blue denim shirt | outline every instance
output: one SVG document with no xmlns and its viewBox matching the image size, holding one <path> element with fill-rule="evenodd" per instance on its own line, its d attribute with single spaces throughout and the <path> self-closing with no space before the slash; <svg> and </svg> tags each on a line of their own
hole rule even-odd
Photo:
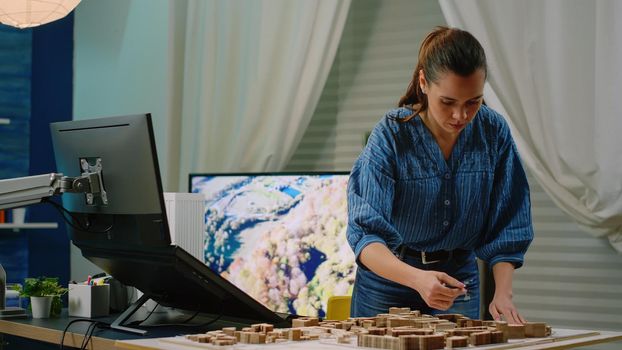
<svg viewBox="0 0 622 350">
<path fill-rule="evenodd" d="M 413 110 L 402 108 L 389 111 L 373 130 L 366 146 L 353 166 L 348 187 L 348 216 L 347 239 L 361 267 L 359 256 L 363 248 L 373 242 L 380 242 L 393 251 L 402 243 L 414 249 L 428 251 L 463 249 L 473 249 L 478 257 L 492 266 L 500 261 L 511 262 L 517 268 L 522 266 L 525 253 L 533 238 L 528 182 L 507 124 L 501 115 L 483 105 L 474 118 L 460 134 L 448 160 L 443 155 L 433 136 L 418 116 L 405 123 L 395 120 L 411 115 Z"/>
</svg>

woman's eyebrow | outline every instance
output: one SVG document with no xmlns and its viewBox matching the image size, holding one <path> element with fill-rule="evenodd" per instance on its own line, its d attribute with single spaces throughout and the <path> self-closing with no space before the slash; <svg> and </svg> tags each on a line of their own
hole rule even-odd
<svg viewBox="0 0 622 350">
<path fill-rule="evenodd" d="M 441 96 L 439 97 L 447 100 L 456 101 L 456 99 L 446 96 Z M 467 100 L 474 100 L 479 99 L 483 97 L 483 94 L 469 99 Z"/>
</svg>

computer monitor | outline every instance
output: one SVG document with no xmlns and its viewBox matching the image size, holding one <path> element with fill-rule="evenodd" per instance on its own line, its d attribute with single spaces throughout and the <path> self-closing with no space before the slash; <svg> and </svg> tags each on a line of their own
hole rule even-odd
<svg viewBox="0 0 622 350">
<path fill-rule="evenodd" d="M 73 225 L 68 228 L 71 240 L 81 251 L 83 256 L 97 265 L 123 284 L 137 288 L 144 293 L 141 303 L 149 298 L 162 305 L 192 311 L 209 313 L 254 322 L 269 322 L 282 325 L 285 318 L 276 314 L 250 297 L 179 247 L 172 245 L 166 216 L 152 124 L 150 114 L 52 123 L 51 128 L 57 171 L 67 176 L 79 176 L 87 168 L 101 171 L 105 196 L 90 199 L 84 194 L 64 194 L 62 198 L 64 207 L 71 213 Z M 143 334 L 122 325 L 140 305 L 134 305 L 115 322 L 114 327 Z"/>
<path fill-rule="evenodd" d="M 205 198 L 205 264 L 213 270 L 253 297 L 271 310 L 305 316 L 325 316 L 328 298 L 333 295 L 351 295 L 356 266 L 354 256 L 346 240 L 347 212 L 346 189 L 349 176 L 347 172 L 334 172 L 314 173 L 294 173 L 189 174 L 190 192 L 203 194 Z"/>
</svg>

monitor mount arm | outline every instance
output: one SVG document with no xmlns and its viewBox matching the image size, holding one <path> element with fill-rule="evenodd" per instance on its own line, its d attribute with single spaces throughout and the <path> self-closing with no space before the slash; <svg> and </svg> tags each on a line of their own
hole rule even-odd
<svg viewBox="0 0 622 350">
<path fill-rule="evenodd" d="M 2 180 L 0 180 L 0 209 L 5 209 L 25 206 L 41 202 L 46 198 L 65 193 L 86 193 L 86 200 L 88 205 L 94 205 L 96 200 L 102 204 L 107 205 L 108 201 L 102 178 L 102 166 L 101 159 L 97 158 L 94 165 L 91 165 L 86 158 L 81 158 L 80 163 L 82 172 L 80 176 L 74 177 L 69 177 L 59 173 L 53 173 Z"/>
<path fill-rule="evenodd" d="M 65 193 L 85 193 L 87 204 L 93 205 L 96 199 L 104 205 L 108 204 L 107 198 L 102 179 L 102 165 L 101 158 L 95 159 L 95 165 L 90 165 L 87 159 L 83 158 L 80 162 L 82 172 L 80 176 L 74 177 L 69 177 L 59 173 L 54 173 L 0 180 L 0 209 L 6 209 L 26 206 L 40 202 L 47 198 Z M 0 264 L 0 317 L 25 317 L 25 311 L 19 307 L 5 308 L 5 289 L 6 275 L 4 270 Z"/>
</svg>

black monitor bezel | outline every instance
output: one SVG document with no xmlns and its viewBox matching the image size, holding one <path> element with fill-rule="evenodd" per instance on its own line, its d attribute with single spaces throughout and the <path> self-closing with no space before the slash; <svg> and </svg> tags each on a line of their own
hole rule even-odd
<svg viewBox="0 0 622 350">
<path fill-rule="evenodd" d="M 220 173 L 220 172 L 193 173 L 189 173 L 188 178 L 188 192 L 192 194 L 192 179 L 195 177 L 222 176 L 252 176 L 256 177 L 261 176 L 310 176 L 333 175 L 350 175 L 350 171 L 307 171 L 309 172 L 301 171 L 285 171 L 281 172 L 224 172 Z"/>
</svg>

